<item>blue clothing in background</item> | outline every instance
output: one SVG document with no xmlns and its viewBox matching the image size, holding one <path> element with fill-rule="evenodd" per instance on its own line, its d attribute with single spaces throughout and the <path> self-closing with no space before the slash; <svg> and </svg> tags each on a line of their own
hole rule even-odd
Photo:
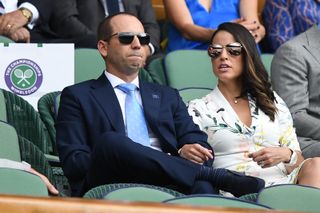
<svg viewBox="0 0 320 213">
<path fill-rule="evenodd" d="M 266 37 L 270 48 L 269 52 L 275 52 L 278 47 L 290 39 L 303 32 L 310 28 L 312 25 L 320 23 L 320 3 L 315 0 L 267 0 L 264 7 L 263 16 L 265 28 L 267 33 Z"/>
<path fill-rule="evenodd" d="M 196 0 L 186 0 L 186 3 L 193 20 L 194 24 L 207 28 L 216 29 L 218 25 L 224 22 L 231 21 L 240 18 L 239 11 L 239 0 L 214 0 L 212 3 L 211 9 L 209 12 Z M 169 23 L 168 36 L 169 42 L 167 50 L 168 52 L 180 49 L 208 49 L 208 43 L 196 42 L 185 39 L 175 26 Z"/>
</svg>

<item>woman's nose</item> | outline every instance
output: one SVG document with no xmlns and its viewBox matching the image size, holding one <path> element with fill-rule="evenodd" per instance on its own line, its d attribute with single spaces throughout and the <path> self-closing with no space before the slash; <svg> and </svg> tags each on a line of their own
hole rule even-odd
<svg viewBox="0 0 320 213">
<path fill-rule="evenodd" d="M 221 60 L 228 60 L 228 58 L 229 56 L 227 51 L 225 47 L 223 47 L 222 50 L 220 57 Z"/>
</svg>

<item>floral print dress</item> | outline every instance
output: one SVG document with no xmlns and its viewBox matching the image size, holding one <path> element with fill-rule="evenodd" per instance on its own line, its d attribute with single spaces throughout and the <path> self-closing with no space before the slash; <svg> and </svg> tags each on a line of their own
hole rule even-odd
<svg viewBox="0 0 320 213">
<path fill-rule="evenodd" d="M 212 147 L 215 153 L 215 159 L 213 167 L 218 168 L 224 168 L 244 173 L 248 175 L 255 176 L 264 179 L 267 186 L 275 184 L 288 183 L 293 183 L 297 174 L 298 170 L 296 169 L 288 175 L 283 163 L 267 168 L 262 168 L 248 156 L 248 154 L 259 150 L 265 147 L 288 147 L 293 150 L 300 150 L 291 115 L 284 101 L 275 93 L 276 100 L 276 106 L 278 110 L 273 123 L 264 112 L 257 108 L 254 100 L 249 95 L 249 102 L 252 120 L 251 126 L 247 126 L 240 121 L 236 113 L 217 87 L 212 92 L 201 99 L 197 99 L 190 102 L 188 108 L 189 114 L 192 115 L 194 122 L 199 125 L 200 129 L 206 132 L 208 136 L 208 142 Z"/>
</svg>

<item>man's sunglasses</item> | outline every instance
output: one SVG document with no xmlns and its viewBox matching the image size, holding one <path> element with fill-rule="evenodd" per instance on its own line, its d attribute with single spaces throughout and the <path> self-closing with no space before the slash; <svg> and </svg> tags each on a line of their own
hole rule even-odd
<svg viewBox="0 0 320 213">
<path fill-rule="evenodd" d="M 150 42 L 150 35 L 149 35 L 146 33 L 142 33 L 124 32 L 118 32 L 113 34 L 106 40 L 110 40 L 111 38 L 112 37 L 117 35 L 120 43 L 123 44 L 127 44 L 125 45 L 131 44 L 134 39 L 134 38 L 136 35 L 141 45 L 148 45 Z"/>
<path fill-rule="evenodd" d="M 219 44 L 215 44 L 209 45 L 208 50 L 208 54 L 211 58 L 215 59 L 219 57 L 221 54 L 223 50 L 223 48 L 225 48 L 229 55 L 233 56 L 237 56 L 241 55 L 242 50 L 242 46 L 240 43 L 236 42 L 233 43 L 229 44 L 228 44 L 224 46 Z"/>
</svg>

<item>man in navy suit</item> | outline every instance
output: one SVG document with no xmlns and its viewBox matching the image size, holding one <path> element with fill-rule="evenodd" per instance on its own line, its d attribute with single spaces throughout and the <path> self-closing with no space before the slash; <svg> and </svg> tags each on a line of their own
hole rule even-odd
<svg viewBox="0 0 320 213">
<path fill-rule="evenodd" d="M 106 63 L 106 69 L 97 80 L 91 80 L 65 88 L 62 93 L 56 127 L 58 149 L 64 172 L 70 183 L 73 196 L 80 196 L 88 190 L 96 186 L 109 183 L 126 182 L 152 184 L 162 186 L 171 186 L 185 193 L 214 193 L 213 187 L 228 191 L 237 196 L 248 193 L 256 192 L 265 186 L 263 180 L 228 171 L 224 169 L 215 169 L 211 167 L 213 160 L 213 152 L 207 142 L 207 136 L 193 122 L 177 90 L 167 87 L 141 81 L 138 76 L 139 70 L 144 65 L 148 50 L 149 36 L 144 33 L 143 25 L 136 17 L 127 13 L 121 13 L 107 17 L 100 25 L 98 36 L 98 49 Z M 145 146 L 131 140 L 127 134 L 126 112 L 125 107 L 126 94 L 119 88 L 119 84 L 130 83 L 138 86 L 135 91 L 137 100 L 143 109 L 148 131 L 150 146 Z"/>
</svg>

